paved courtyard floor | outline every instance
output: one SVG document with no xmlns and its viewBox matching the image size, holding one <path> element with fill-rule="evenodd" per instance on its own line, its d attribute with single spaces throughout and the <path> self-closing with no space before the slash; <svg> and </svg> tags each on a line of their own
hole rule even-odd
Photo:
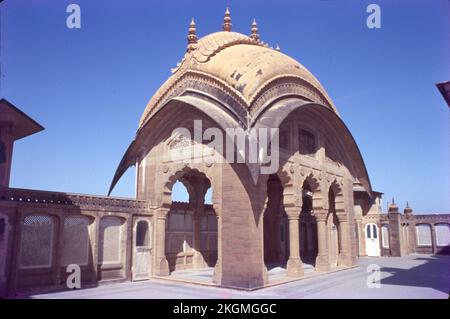
<svg viewBox="0 0 450 319">
<path fill-rule="evenodd" d="M 87 298 L 143 298 L 147 299 L 158 298 L 173 298 L 178 299 L 203 298 L 207 299 L 216 298 L 228 299 L 233 298 L 280 298 L 284 299 L 293 298 L 408 298 L 448 298 L 450 290 L 450 256 L 411 255 L 404 257 L 371 257 L 359 258 L 359 267 L 304 279 L 280 285 L 249 292 L 245 291 L 158 280 L 114 284 L 91 288 L 31 295 L 30 298 L 68 298 L 72 299 Z M 378 265 L 380 270 L 379 288 L 368 288 L 367 281 L 371 273 L 368 266 L 373 264 Z"/>
</svg>

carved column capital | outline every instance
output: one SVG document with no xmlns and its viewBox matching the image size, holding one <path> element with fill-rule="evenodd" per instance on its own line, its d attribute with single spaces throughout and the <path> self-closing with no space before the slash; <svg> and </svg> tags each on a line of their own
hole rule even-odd
<svg viewBox="0 0 450 319">
<path fill-rule="evenodd" d="M 289 220 L 292 219 L 299 219 L 300 214 L 301 210 L 301 207 L 297 206 L 287 206 L 289 207 L 285 207 L 285 211 L 287 215 Z"/>
<path fill-rule="evenodd" d="M 314 213 L 314 216 L 317 222 L 325 222 L 327 218 L 327 212 L 323 210 L 319 211 L 315 211 Z"/>
<path fill-rule="evenodd" d="M 337 212 L 336 216 L 337 216 L 339 222 L 348 222 L 348 217 L 346 213 L 340 213 L 338 214 Z"/>
<path fill-rule="evenodd" d="M 169 208 L 165 207 L 158 207 L 160 208 L 156 209 L 156 215 L 157 219 L 166 219 L 168 214 L 170 210 Z"/>
</svg>

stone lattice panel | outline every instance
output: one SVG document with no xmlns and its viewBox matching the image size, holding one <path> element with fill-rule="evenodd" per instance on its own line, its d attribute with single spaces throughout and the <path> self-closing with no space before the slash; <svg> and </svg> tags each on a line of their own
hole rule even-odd
<svg viewBox="0 0 450 319">
<path fill-rule="evenodd" d="M 30 215 L 25 218 L 22 226 L 21 247 L 20 266 L 23 268 L 33 268 L 50 267 L 52 262 L 53 244 L 54 222 L 50 216 L 42 215 Z"/>
<path fill-rule="evenodd" d="M 63 239 L 64 241 L 62 257 L 62 265 L 66 266 L 70 264 L 87 265 L 88 263 L 90 241 L 89 234 L 89 219 L 84 216 L 70 216 L 64 219 L 64 230 Z"/>
<path fill-rule="evenodd" d="M 428 224 L 417 224 L 416 227 L 417 242 L 418 246 L 430 246 L 432 245 L 432 241 L 431 226 Z"/>
<path fill-rule="evenodd" d="M 435 225 L 436 238 L 436 242 L 437 246 L 450 246 L 450 224 L 444 223 L 440 223 Z"/>
<path fill-rule="evenodd" d="M 100 226 L 100 233 L 99 256 L 99 263 L 120 263 L 121 241 L 121 236 L 122 222 L 119 218 L 115 217 L 106 217 L 101 219 Z"/>
</svg>

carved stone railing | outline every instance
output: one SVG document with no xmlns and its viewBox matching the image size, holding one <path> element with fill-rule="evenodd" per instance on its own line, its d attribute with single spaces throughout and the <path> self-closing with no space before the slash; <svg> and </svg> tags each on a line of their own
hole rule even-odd
<svg viewBox="0 0 450 319">
<path fill-rule="evenodd" d="M 439 221 L 446 222 L 450 222 L 450 214 L 421 214 L 419 215 L 414 215 L 409 219 L 411 220 L 417 222 L 415 223 L 422 222 L 427 222 L 425 221 L 434 222 L 441 222 Z"/>
<path fill-rule="evenodd" d="M 148 209 L 148 203 L 143 200 L 139 200 L 128 198 L 118 198 L 105 196 L 101 196 L 78 194 L 27 189 L 7 188 L 0 188 L 0 202 L 15 202 L 27 205 L 38 206 L 46 205 L 65 206 L 63 207 L 72 206 L 84 209 L 121 211 L 128 212 L 144 211 Z"/>
<path fill-rule="evenodd" d="M 188 202 L 177 201 L 173 201 L 171 205 L 171 208 L 174 209 L 186 210 L 193 209 Z M 204 204 L 205 210 L 212 210 L 214 209 L 212 204 Z"/>
</svg>

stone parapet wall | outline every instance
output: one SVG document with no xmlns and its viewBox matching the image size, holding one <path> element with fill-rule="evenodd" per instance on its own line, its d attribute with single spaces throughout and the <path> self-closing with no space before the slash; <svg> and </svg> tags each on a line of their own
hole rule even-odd
<svg viewBox="0 0 450 319">
<path fill-rule="evenodd" d="M 0 190 L 0 217 L 2 232 L 0 240 L 0 247 L 5 257 L 0 264 L 0 292 L 3 296 L 8 293 L 34 289 L 43 290 L 47 289 L 66 288 L 66 279 L 71 272 L 67 272 L 67 267 L 70 263 L 79 265 L 81 270 L 81 281 L 83 286 L 95 285 L 108 281 L 131 280 L 132 236 L 132 228 L 133 218 L 137 216 L 146 216 L 151 220 L 153 213 L 145 201 L 129 199 L 21 189 L 4 188 Z"/>
</svg>

